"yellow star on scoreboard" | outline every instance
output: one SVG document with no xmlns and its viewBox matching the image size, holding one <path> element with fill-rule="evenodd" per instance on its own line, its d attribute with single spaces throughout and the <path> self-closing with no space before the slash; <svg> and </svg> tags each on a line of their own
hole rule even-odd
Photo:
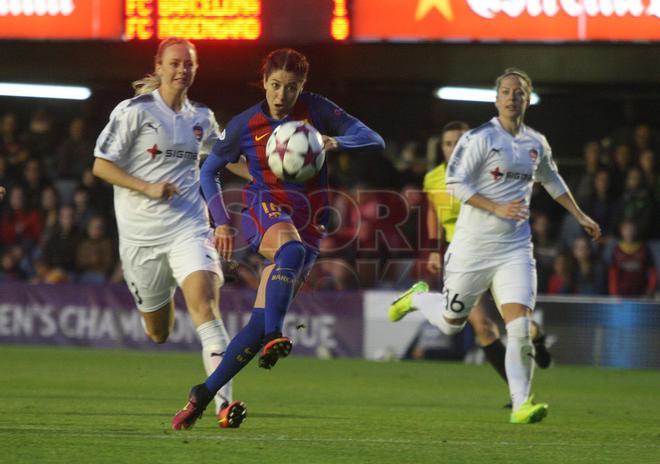
<svg viewBox="0 0 660 464">
<path fill-rule="evenodd" d="M 419 21 L 425 17 L 433 8 L 437 9 L 443 17 L 449 21 L 453 21 L 453 13 L 450 0 L 419 0 L 416 11 L 415 16 L 415 20 Z"/>
</svg>

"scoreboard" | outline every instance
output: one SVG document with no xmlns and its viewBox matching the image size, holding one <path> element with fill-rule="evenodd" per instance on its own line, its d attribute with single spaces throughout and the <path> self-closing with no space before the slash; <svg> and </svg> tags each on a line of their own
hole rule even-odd
<svg viewBox="0 0 660 464">
<path fill-rule="evenodd" d="M 173 36 L 199 40 L 230 41 L 253 41 L 278 44 L 315 43 L 338 41 L 365 42 L 377 41 L 400 42 L 568 42 L 613 41 L 647 42 L 660 40 L 660 0 L 0 0 L 0 39 L 65 40 L 156 40 Z"/>
<path fill-rule="evenodd" d="M 262 32 L 261 0 L 198 1 L 190 0 L 125 0 L 125 18 L 124 35 L 127 40 L 137 39 L 144 40 L 156 37 L 161 38 L 174 36 L 192 39 L 231 40 L 258 40 Z"/>
<path fill-rule="evenodd" d="M 73 40 L 151 40 L 174 36 L 197 40 L 229 40 L 291 43 L 300 42 L 314 43 L 348 39 L 350 27 L 347 0 L 0 0 L 0 39 Z"/>
</svg>

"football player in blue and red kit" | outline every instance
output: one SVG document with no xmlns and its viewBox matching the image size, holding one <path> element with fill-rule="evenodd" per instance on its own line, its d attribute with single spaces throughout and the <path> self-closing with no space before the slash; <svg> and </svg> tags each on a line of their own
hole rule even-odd
<svg viewBox="0 0 660 464">
<path fill-rule="evenodd" d="M 292 341 L 282 334 L 282 324 L 289 305 L 319 254 L 319 246 L 328 218 L 328 179 L 326 165 L 313 179 L 302 185 L 279 180 L 268 168 L 266 146 L 269 136 L 278 125 L 295 120 L 305 120 L 318 129 L 323 136 L 324 150 L 350 150 L 375 151 L 384 149 L 384 142 L 381 136 L 326 98 L 303 90 L 309 67 L 306 57 L 293 49 L 277 49 L 264 59 L 262 74 L 265 99 L 233 118 L 227 125 L 202 168 L 201 179 L 202 189 L 215 224 L 215 245 L 225 259 L 231 259 L 233 239 L 229 218 L 217 180 L 218 174 L 227 164 L 236 162 L 244 154 L 252 181 L 244 189 L 244 209 L 242 215 L 242 233 L 252 248 L 272 263 L 264 268 L 251 317 L 248 323 L 231 341 L 218 368 L 204 382 L 192 388 L 186 405 L 173 419 L 173 429 L 190 428 L 201 415 L 213 395 L 232 378 L 259 352 L 259 367 L 271 369 L 279 359 L 288 355 L 292 347 Z"/>
</svg>

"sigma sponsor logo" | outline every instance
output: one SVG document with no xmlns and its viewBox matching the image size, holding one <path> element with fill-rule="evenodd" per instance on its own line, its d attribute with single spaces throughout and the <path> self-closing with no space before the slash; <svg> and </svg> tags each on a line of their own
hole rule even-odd
<svg viewBox="0 0 660 464">
<path fill-rule="evenodd" d="M 75 5 L 73 0 L 0 0 L 0 16 L 33 16 L 31 15 L 42 16 L 46 15 L 53 16 L 59 16 L 57 15 L 67 16 L 71 15 L 75 9 Z"/>
<path fill-rule="evenodd" d="M 516 18 L 526 13 L 533 17 L 544 16 L 553 17 L 559 15 L 567 15 L 571 17 L 579 17 L 585 15 L 591 17 L 601 16 L 605 17 L 616 16 L 620 17 L 628 15 L 633 17 L 648 16 L 660 17 L 660 0 L 466 0 L 470 8 L 477 15 L 490 20 L 503 13 L 509 17 Z"/>
<path fill-rule="evenodd" d="M 509 172 L 508 171 L 505 175 L 505 180 L 519 180 L 528 181 L 532 180 L 532 175 L 527 173 Z"/>
<path fill-rule="evenodd" d="M 174 158 L 190 160 L 198 160 L 198 152 L 191 152 L 182 150 L 178 150 L 168 149 L 165 153 L 165 158 Z"/>
</svg>

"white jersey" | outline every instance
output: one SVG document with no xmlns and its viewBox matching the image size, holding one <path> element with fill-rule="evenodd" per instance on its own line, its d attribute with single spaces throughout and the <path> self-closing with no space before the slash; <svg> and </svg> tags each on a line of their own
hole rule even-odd
<svg viewBox="0 0 660 464">
<path fill-rule="evenodd" d="M 176 185 L 181 193 L 169 199 L 153 199 L 141 193 L 122 187 L 114 186 L 114 204 L 120 238 L 122 242 L 138 245 L 157 245 L 169 242 L 174 238 L 186 234 L 196 234 L 209 228 L 208 212 L 200 192 L 199 176 L 199 165 L 200 155 L 209 153 L 218 136 L 218 126 L 213 113 L 208 107 L 186 100 L 178 114 L 165 103 L 157 90 L 123 101 L 115 107 L 106 126 L 96 141 L 94 156 L 113 162 L 129 174 L 150 183 L 167 181 Z"/>
<path fill-rule="evenodd" d="M 554 199 L 568 190 L 553 161 L 550 147 L 545 136 L 523 124 L 515 137 L 506 131 L 496 117 L 485 124 L 464 134 L 455 148 L 447 169 L 446 184 L 454 195 L 463 202 L 459 215 L 450 251 L 470 256 L 500 259 L 505 256 L 523 255 L 531 256 L 531 233 L 528 219 L 518 221 L 501 219 L 494 214 L 465 203 L 476 193 L 496 203 L 506 203 L 523 198 L 529 208 L 534 181 L 539 181 Z M 493 264 L 483 260 L 484 267 Z"/>
</svg>

